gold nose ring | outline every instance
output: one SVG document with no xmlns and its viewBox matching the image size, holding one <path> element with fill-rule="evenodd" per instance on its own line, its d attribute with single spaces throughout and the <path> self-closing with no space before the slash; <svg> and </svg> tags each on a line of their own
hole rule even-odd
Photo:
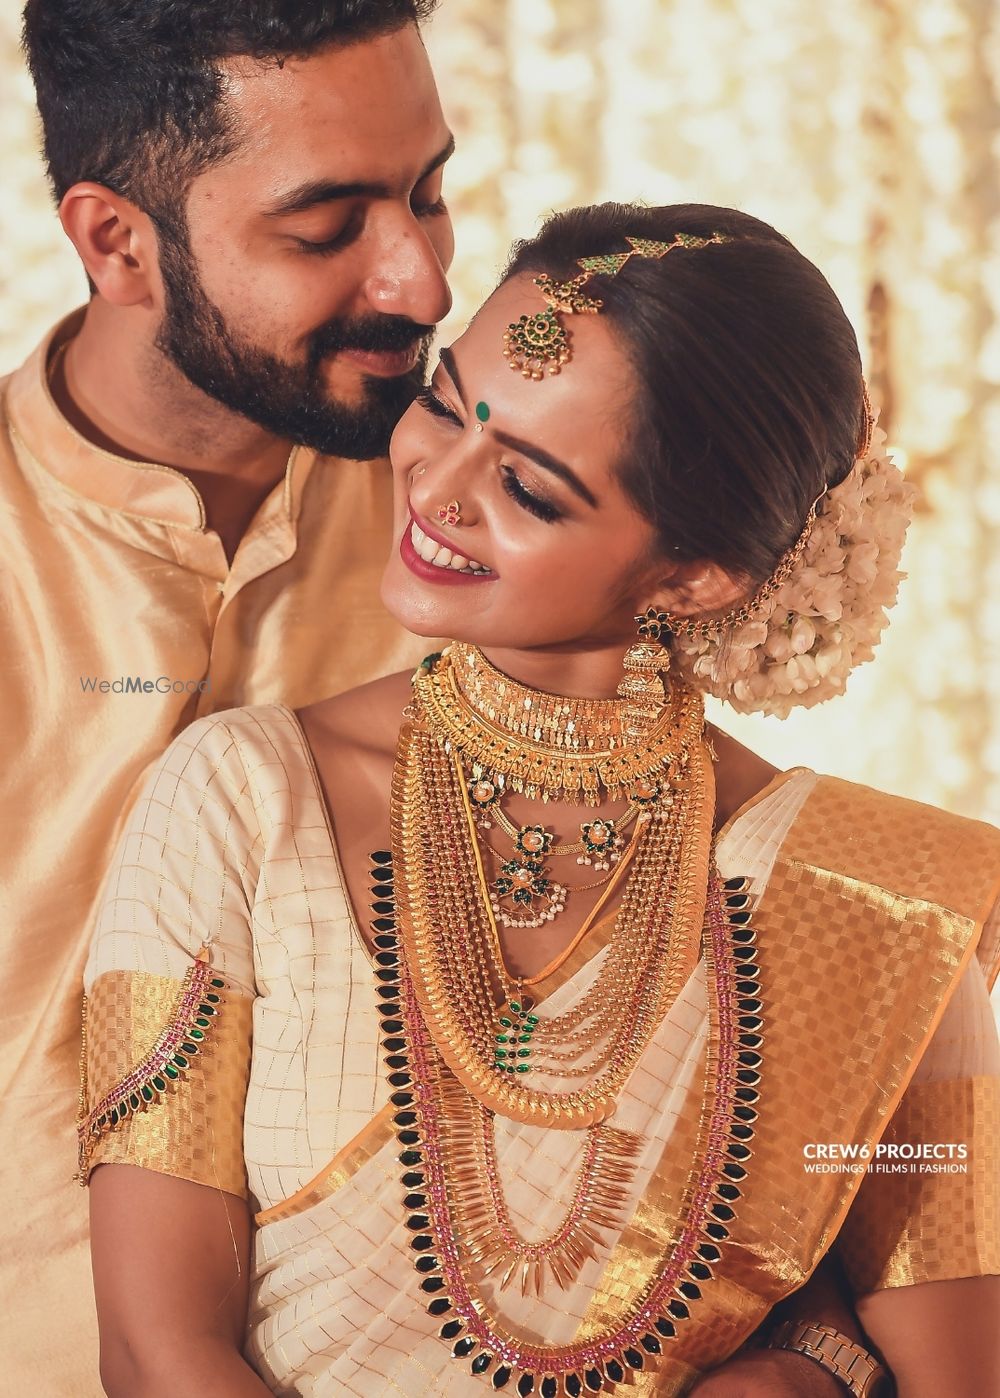
<svg viewBox="0 0 1000 1398">
<path fill-rule="evenodd" d="M 437 518 L 444 524 L 451 526 L 456 526 L 461 524 L 461 506 L 459 500 L 454 500 L 445 505 L 440 506 L 437 511 Z"/>
</svg>

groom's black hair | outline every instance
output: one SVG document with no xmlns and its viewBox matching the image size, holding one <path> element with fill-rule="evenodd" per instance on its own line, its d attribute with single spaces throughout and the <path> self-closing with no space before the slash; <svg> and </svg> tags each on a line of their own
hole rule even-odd
<svg viewBox="0 0 1000 1398">
<path fill-rule="evenodd" d="M 228 122 L 221 62 L 241 56 L 265 64 L 306 57 L 328 47 L 355 44 L 427 19 L 437 0 L 28 0 L 23 13 L 23 47 L 35 84 L 49 175 L 57 201 L 75 183 L 92 180 L 131 200 L 150 215 L 172 213 L 174 223 L 192 177 L 232 153 L 240 140 Z"/>
</svg>

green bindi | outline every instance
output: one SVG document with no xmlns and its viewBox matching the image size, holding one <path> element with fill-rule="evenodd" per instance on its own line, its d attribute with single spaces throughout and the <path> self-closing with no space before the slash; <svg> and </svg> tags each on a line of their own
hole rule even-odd
<svg viewBox="0 0 1000 1398">
<path fill-rule="evenodd" d="M 480 422 L 485 423 L 489 421 L 491 414 L 489 406 L 484 402 L 480 401 L 476 406 L 476 417 Z"/>
</svg>

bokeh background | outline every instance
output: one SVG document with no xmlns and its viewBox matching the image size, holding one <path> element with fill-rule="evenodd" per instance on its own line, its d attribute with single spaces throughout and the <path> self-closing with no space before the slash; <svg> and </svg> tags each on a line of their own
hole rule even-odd
<svg viewBox="0 0 1000 1398">
<path fill-rule="evenodd" d="M 717 715 L 725 726 L 781 766 L 803 764 L 1000 822 L 1000 216 L 997 171 L 1000 131 L 1000 26 L 993 0 L 849 0 L 823 7 L 810 0 L 445 0 L 427 35 L 459 146 L 447 183 L 458 235 L 455 312 L 444 336 L 457 332 L 494 281 L 512 237 L 530 233 L 547 210 L 608 198 L 736 205 L 776 225 L 828 274 L 856 328 L 891 443 L 923 495 L 904 560 L 909 576 L 878 658 L 853 676 L 847 696 L 784 721 Z M 84 282 L 51 208 L 40 162 L 31 88 L 17 49 L 17 0 L 6 0 L 0 20 L 0 372 L 15 366 L 55 318 L 84 299 Z"/>
</svg>

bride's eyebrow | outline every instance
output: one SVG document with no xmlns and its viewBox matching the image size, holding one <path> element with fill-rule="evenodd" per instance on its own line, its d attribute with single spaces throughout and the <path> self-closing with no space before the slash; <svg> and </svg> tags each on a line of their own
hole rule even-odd
<svg viewBox="0 0 1000 1398">
<path fill-rule="evenodd" d="M 493 429 L 493 435 L 496 441 L 530 460 L 541 469 L 553 475 L 593 509 L 598 507 L 598 499 L 589 488 L 569 466 L 542 448 L 524 440 Z M 468 406 L 453 352 L 446 347 L 440 350 L 439 358 L 452 381 L 463 405 Z"/>
<path fill-rule="evenodd" d="M 455 387 L 459 397 L 464 406 L 466 402 L 461 380 L 453 352 L 445 346 L 439 352 L 440 363 L 444 366 Z"/>
</svg>

